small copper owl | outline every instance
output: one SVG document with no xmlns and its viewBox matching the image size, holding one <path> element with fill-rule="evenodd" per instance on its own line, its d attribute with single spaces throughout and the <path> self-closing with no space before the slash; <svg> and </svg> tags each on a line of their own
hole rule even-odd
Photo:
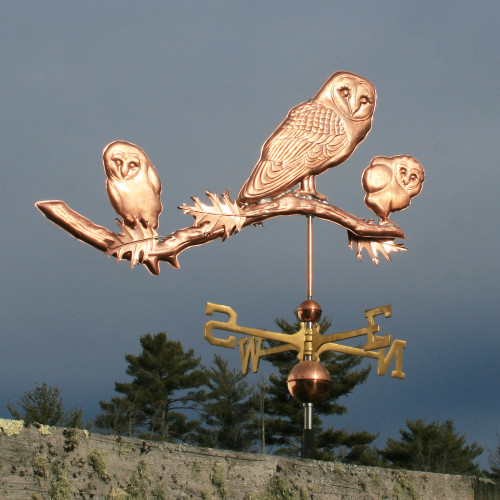
<svg viewBox="0 0 500 500">
<path fill-rule="evenodd" d="M 294 192 L 303 196 L 310 196 L 326 201 L 328 197 L 317 192 L 315 185 L 315 176 L 345 161 L 370 131 L 376 102 L 376 90 L 368 80 L 349 72 L 335 72 L 312 99 L 291 109 L 285 119 L 263 145 L 260 158 L 249 177 L 239 192 L 238 199 L 240 203 L 257 203 L 266 198 L 273 198 L 301 183 L 301 187 Z"/>
<path fill-rule="evenodd" d="M 126 225 L 132 228 L 136 227 L 138 223 L 154 229 L 158 228 L 158 218 L 162 210 L 162 205 L 160 199 L 161 183 L 155 169 L 143 149 L 131 143 L 123 141 L 114 141 L 104 148 L 103 155 L 103 163 L 105 172 L 107 176 L 106 185 L 107 192 L 112 206 L 123 219 Z"/>
<path fill-rule="evenodd" d="M 420 193 L 424 180 L 424 169 L 416 159 L 410 156 L 399 155 L 401 156 L 387 157 L 380 156 L 372 159 L 369 165 L 362 174 L 362 186 L 366 193 L 364 200 L 366 205 L 380 217 L 380 224 L 393 224 L 389 219 L 390 213 L 404 209 L 409 206 L 412 198 Z"/>
</svg>

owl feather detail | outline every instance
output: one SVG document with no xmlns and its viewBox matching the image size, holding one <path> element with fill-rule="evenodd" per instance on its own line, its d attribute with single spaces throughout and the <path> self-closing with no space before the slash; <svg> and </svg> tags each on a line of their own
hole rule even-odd
<svg viewBox="0 0 500 500">
<path fill-rule="evenodd" d="M 301 182 L 301 187 L 294 192 L 299 195 L 310 196 L 326 201 L 327 197 L 317 192 L 315 184 L 315 176 L 345 161 L 369 132 L 376 103 L 376 90 L 370 82 L 352 73 L 344 72 L 337 72 L 330 77 L 313 99 L 292 108 L 285 119 L 263 145 L 260 158 L 250 176 L 240 190 L 238 197 L 240 203 L 257 203 L 261 200 L 276 197 Z"/>
<path fill-rule="evenodd" d="M 154 167 L 144 151 L 140 147 L 125 141 L 114 141 L 104 148 L 103 155 L 103 163 L 105 172 L 107 176 L 106 185 L 108 196 L 113 207 L 122 218 L 125 224 L 131 228 L 136 227 L 139 223 L 146 227 L 157 229 L 159 216 L 162 210 L 162 206 L 160 198 L 161 190 L 161 183 Z"/>
</svg>

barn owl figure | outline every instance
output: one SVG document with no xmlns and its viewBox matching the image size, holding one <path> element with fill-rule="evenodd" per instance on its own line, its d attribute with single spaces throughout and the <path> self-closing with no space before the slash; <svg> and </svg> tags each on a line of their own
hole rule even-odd
<svg viewBox="0 0 500 500">
<path fill-rule="evenodd" d="M 379 224 L 385 225 L 392 224 L 389 218 L 390 213 L 404 209 L 409 206 L 412 198 L 420 193 L 424 180 L 424 170 L 421 164 L 411 156 L 401 156 L 385 157 L 381 156 L 373 158 L 369 165 L 362 174 L 362 186 L 366 193 L 364 202 L 380 218 Z"/>
<path fill-rule="evenodd" d="M 122 217 L 125 224 L 131 228 L 135 228 L 139 223 L 146 227 L 157 229 L 158 225 L 158 217 L 162 210 L 162 205 L 160 199 L 161 183 L 155 169 L 143 149 L 131 143 L 123 141 L 114 141 L 105 147 L 103 154 L 103 163 L 105 172 L 107 176 L 106 187 L 111 204 L 118 214 Z"/>
<path fill-rule="evenodd" d="M 246 182 L 239 191 L 238 200 L 241 204 L 254 204 L 266 199 L 273 198 L 301 183 L 295 193 L 304 196 L 310 196 L 326 202 L 327 197 L 317 192 L 315 184 L 315 176 L 345 161 L 370 131 L 376 102 L 376 90 L 368 80 L 349 72 L 335 72 L 312 99 L 291 109 L 285 119 L 263 145 L 260 158 Z"/>
</svg>

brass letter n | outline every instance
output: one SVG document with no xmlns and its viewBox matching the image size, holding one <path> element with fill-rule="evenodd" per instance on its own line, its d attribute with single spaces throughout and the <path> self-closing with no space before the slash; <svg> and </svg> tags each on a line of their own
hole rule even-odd
<svg viewBox="0 0 500 500">
<path fill-rule="evenodd" d="M 393 342 L 388 351 L 387 356 L 384 356 L 385 352 L 383 348 L 378 351 L 378 360 L 377 371 L 378 375 L 385 375 L 386 372 L 394 356 L 396 357 L 395 366 L 395 370 L 391 371 L 391 376 L 395 378 L 404 379 L 406 374 L 402 370 L 402 357 L 403 353 L 402 351 L 406 346 L 406 341 L 396 339 Z"/>
</svg>

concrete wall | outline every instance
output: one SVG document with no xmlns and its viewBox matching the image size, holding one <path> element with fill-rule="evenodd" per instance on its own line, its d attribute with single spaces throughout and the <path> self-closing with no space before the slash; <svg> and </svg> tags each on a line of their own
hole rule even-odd
<svg viewBox="0 0 500 500">
<path fill-rule="evenodd" d="M 498 498 L 493 486 L 470 477 L 345 465 L 339 463 L 294 459 L 159 443 L 43 426 L 25 428 L 20 421 L 0 420 L 0 499 L 62 499 L 66 498 L 93 499 L 202 499 L 281 500 L 330 499 L 360 500 L 377 499 L 440 499 L 467 500 L 476 498 L 491 499 Z"/>
</svg>

